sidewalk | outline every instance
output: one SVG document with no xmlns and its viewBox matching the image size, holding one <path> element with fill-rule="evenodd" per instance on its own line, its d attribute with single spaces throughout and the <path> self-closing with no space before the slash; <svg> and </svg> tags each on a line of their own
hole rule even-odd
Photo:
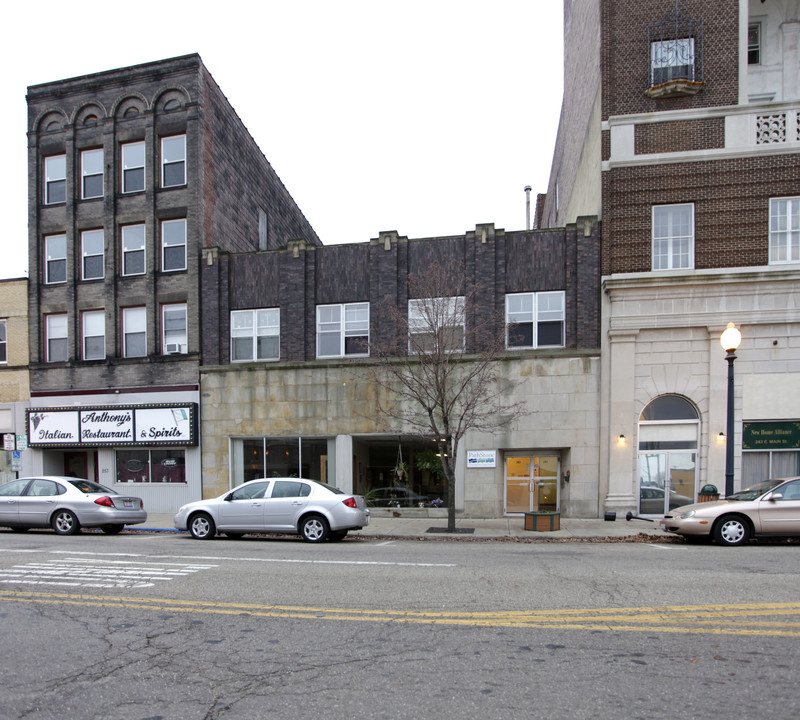
<svg viewBox="0 0 800 720">
<path fill-rule="evenodd" d="M 352 531 L 350 536 L 438 540 L 449 539 L 465 539 L 526 541 L 539 542 L 595 539 L 612 542 L 675 539 L 675 535 L 661 531 L 658 521 L 652 522 L 634 519 L 628 521 L 618 514 L 616 520 L 561 518 L 559 531 L 525 531 L 523 517 L 498 518 L 492 519 L 457 518 L 456 523 L 457 533 L 446 533 L 447 518 L 403 517 L 372 517 L 370 525 L 359 531 Z M 146 523 L 130 527 L 134 529 L 156 531 L 175 531 L 172 514 L 150 514 Z"/>
</svg>

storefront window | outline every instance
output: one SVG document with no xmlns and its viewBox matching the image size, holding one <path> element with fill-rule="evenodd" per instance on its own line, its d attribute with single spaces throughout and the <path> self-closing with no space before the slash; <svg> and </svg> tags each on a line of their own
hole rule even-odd
<svg viewBox="0 0 800 720">
<path fill-rule="evenodd" d="M 168 448 L 149 449 L 121 450 L 116 452 L 117 477 L 115 482 L 122 483 L 185 483 L 185 453 L 184 449 Z"/>
<path fill-rule="evenodd" d="M 399 445 L 396 437 L 353 437 L 352 458 L 340 459 L 351 469 L 353 492 L 364 495 L 372 507 L 447 507 L 447 487 L 433 443 L 420 440 L 403 439 Z M 231 470 L 233 487 L 257 478 L 300 477 L 335 484 L 335 438 L 259 437 L 255 438 L 234 438 L 231 442 Z"/>
</svg>

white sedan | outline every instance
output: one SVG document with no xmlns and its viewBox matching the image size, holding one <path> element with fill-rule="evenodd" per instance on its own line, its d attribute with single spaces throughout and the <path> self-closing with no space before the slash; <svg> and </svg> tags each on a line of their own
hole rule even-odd
<svg viewBox="0 0 800 720">
<path fill-rule="evenodd" d="M 369 524 L 370 516 L 364 496 L 347 494 L 336 488 L 313 480 L 293 478 L 253 479 L 216 498 L 189 503 L 180 508 L 174 518 L 175 527 L 179 530 L 188 530 L 195 539 L 211 539 L 220 531 L 229 537 L 240 537 L 247 533 L 278 533 L 299 534 L 307 542 L 321 542 L 327 539 L 338 541 L 344 539 L 349 531 L 361 529 Z"/>
</svg>

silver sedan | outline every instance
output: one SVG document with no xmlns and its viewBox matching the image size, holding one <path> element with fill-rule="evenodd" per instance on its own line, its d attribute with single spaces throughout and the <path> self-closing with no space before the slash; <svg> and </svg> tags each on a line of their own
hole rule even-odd
<svg viewBox="0 0 800 720">
<path fill-rule="evenodd" d="M 253 479 L 213 499 L 192 502 L 180 508 L 174 518 L 175 527 L 179 530 L 188 530 L 195 539 L 210 539 L 220 531 L 230 537 L 240 537 L 247 533 L 278 533 L 299 534 L 307 542 L 321 542 L 327 539 L 338 541 L 344 539 L 348 531 L 360 529 L 369 524 L 370 516 L 363 496 L 347 494 L 332 486 L 311 480 L 294 478 Z"/>
<path fill-rule="evenodd" d="M 51 527 L 59 535 L 71 535 L 80 531 L 81 527 L 98 527 L 108 534 L 117 534 L 124 526 L 146 522 L 147 516 L 142 499 L 134 496 L 124 496 L 100 484 L 84 479 L 56 476 L 42 476 L 14 480 L 0 487 L 0 526 L 7 526 L 18 532 L 30 529 Z"/>
</svg>

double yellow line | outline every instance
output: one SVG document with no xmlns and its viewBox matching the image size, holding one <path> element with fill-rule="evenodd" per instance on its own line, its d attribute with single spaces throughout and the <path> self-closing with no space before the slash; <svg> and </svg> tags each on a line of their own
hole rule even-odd
<svg viewBox="0 0 800 720">
<path fill-rule="evenodd" d="M 362 621 L 480 627 L 501 627 L 730 635 L 746 635 L 800 637 L 800 603 L 729 604 L 627 608 L 566 609 L 482 612 L 389 610 L 225 603 L 157 598 L 127 597 L 23 591 L 0 591 L 0 600 L 8 602 L 105 607 L 132 610 L 158 611 L 338 621 Z"/>
</svg>

